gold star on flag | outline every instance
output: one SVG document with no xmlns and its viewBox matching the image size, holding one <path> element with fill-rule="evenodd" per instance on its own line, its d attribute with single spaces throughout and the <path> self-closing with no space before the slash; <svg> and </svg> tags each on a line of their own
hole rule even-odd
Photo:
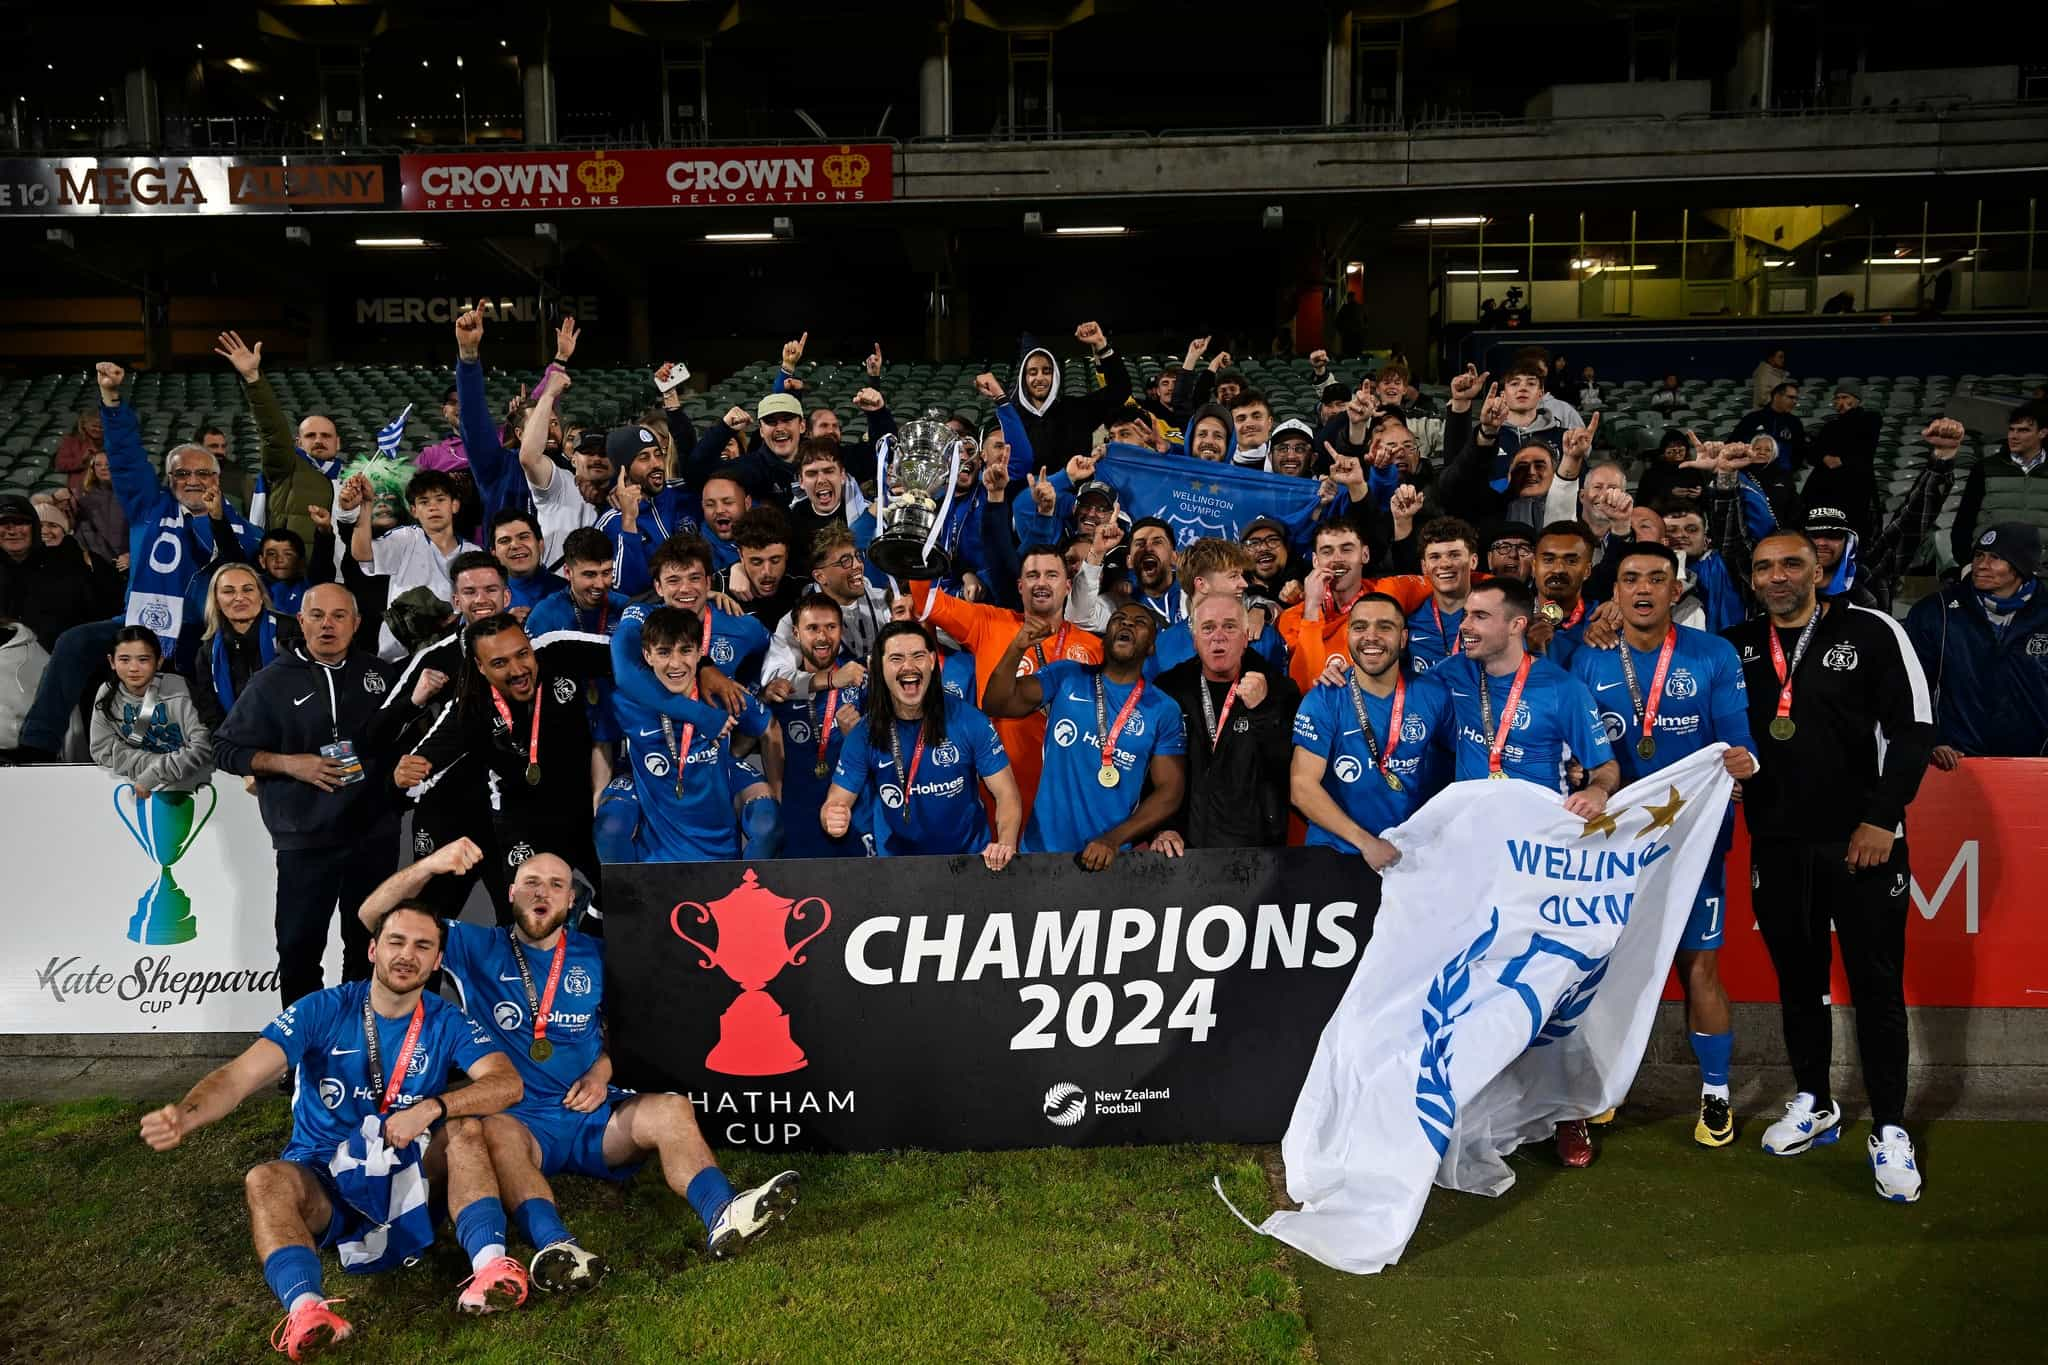
<svg viewBox="0 0 2048 1365">
<path fill-rule="evenodd" d="M 1209 491 L 1212 495 L 1219 494 L 1223 491 L 1221 485 L 1217 483 L 1211 483 L 1209 486 Z"/>
<path fill-rule="evenodd" d="M 1644 808 L 1652 818 L 1637 837 L 1644 837 L 1659 828 L 1668 828 L 1673 826 L 1676 816 L 1685 804 L 1674 784 L 1669 789 L 1669 799 L 1665 805 L 1646 804 Z"/>
<path fill-rule="evenodd" d="M 1614 814 L 1602 813 L 1584 822 L 1581 838 L 1586 838 L 1597 832 L 1605 836 L 1611 836 L 1616 832 L 1617 826 Z"/>
</svg>

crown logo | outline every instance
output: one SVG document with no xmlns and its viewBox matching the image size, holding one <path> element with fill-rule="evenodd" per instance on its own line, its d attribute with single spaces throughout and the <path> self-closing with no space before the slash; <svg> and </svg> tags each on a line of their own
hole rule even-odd
<svg viewBox="0 0 2048 1365">
<path fill-rule="evenodd" d="M 868 176 L 871 164 L 869 159 L 864 155 L 852 152 L 849 146 L 842 145 L 837 153 L 826 157 L 823 162 L 823 170 L 833 188 L 844 189 L 856 187 Z"/>
<path fill-rule="evenodd" d="M 607 160 L 601 152 L 593 158 L 580 162 L 576 169 L 577 179 L 587 192 L 598 194 L 615 192 L 625 176 L 625 165 L 615 160 Z"/>
</svg>

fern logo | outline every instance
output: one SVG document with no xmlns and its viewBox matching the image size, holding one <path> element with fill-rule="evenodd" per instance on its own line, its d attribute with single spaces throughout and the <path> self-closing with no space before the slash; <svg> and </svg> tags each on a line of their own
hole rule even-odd
<svg viewBox="0 0 2048 1365">
<path fill-rule="evenodd" d="M 1067 1082 L 1055 1083 L 1045 1094 L 1042 1109 L 1045 1118 L 1055 1126 L 1071 1127 L 1079 1123 L 1086 1113 L 1087 1103 L 1085 1093 L 1076 1085 Z"/>
<path fill-rule="evenodd" d="M 1499 911 L 1494 908 L 1488 927 L 1462 952 L 1450 959 L 1431 984 L 1421 1018 L 1424 1041 L 1418 1064 L 1416 1103 L 1419 1125 L 1440 1157 L 1447 1151 L 1450 1132 L 1456 1121 L 1457 1107 L 1450 1075 L 1454 1024 L 1471 1008 L 1465 999 L 1471 988 L 1471 965 L 1484 956 L 1499 931 Z"/>
</svg>

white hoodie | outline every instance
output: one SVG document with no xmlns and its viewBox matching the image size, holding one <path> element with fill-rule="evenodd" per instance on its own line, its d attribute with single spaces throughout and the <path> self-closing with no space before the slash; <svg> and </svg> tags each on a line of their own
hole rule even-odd
<svg viewBox="0 0 2048 1365">
<path fill-rule="evenodd" d="M 38 642 L 33 632 L 23 625 L 15 624 L 11 638 L 0 644 L 0 749 L 17 748 L 22 723 L 34 699 L 40 678 L 48 662 L 48 656 Z"/>
</svg>

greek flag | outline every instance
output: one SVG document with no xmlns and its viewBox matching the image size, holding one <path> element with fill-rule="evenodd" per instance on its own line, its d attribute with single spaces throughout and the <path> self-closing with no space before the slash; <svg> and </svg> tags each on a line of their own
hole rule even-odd
<svg viewBox="0 0 2048 1365">
<path fill-rule="evenodd" d="M 363 1117 L 359 1130 L 337 1145 L 327 1165 L 340 1198 L 358 1215 L 335 1249 L 345 1272 L 366 1274 L 392 1268 L 422 1254 L 435 1240 L 434 1220 L 429 1205 L 429 1190 L 422 1164 L 431 1136 L 425 1134 L 404 1148 L 393 1149 L 384 1142 L 382 1116 L 373 1113 Z"/>
<path fill-rule="evenodd" d="M 1715 744 L 1620 791 L 1595 821 L 1571 816 L 1555 795 L 1522 780 L 1456 782 L 1386 837 L 1403 855 L 1384 877 L 1382 904 L 1352 982 L 1323 1034 L 1282 1144 L 1289 1193 L 1302 1208 L 1271 1214 L 1259 1228 L 1335 1268 L 1368 1275 L 1398 1261 L 1419 1220 L 1431 1185 L 1497 1197 L 1515 1181 L 1503 1157 L 1523 1143 L 1549 1138 L 1559 1122 L 1598 1114 L 1624 1099 L 1640 1063 L 1672 958 L 1715 843 L 1733 785 Z"/>
<path fill-rule="evenodd" d="M 380 453 L 387 458 L 396 458 L 397 453 L 412 406 L 408 404 L 398 416 L 379 430 L 376 437 L 376 444 Z"/>
</svg>

